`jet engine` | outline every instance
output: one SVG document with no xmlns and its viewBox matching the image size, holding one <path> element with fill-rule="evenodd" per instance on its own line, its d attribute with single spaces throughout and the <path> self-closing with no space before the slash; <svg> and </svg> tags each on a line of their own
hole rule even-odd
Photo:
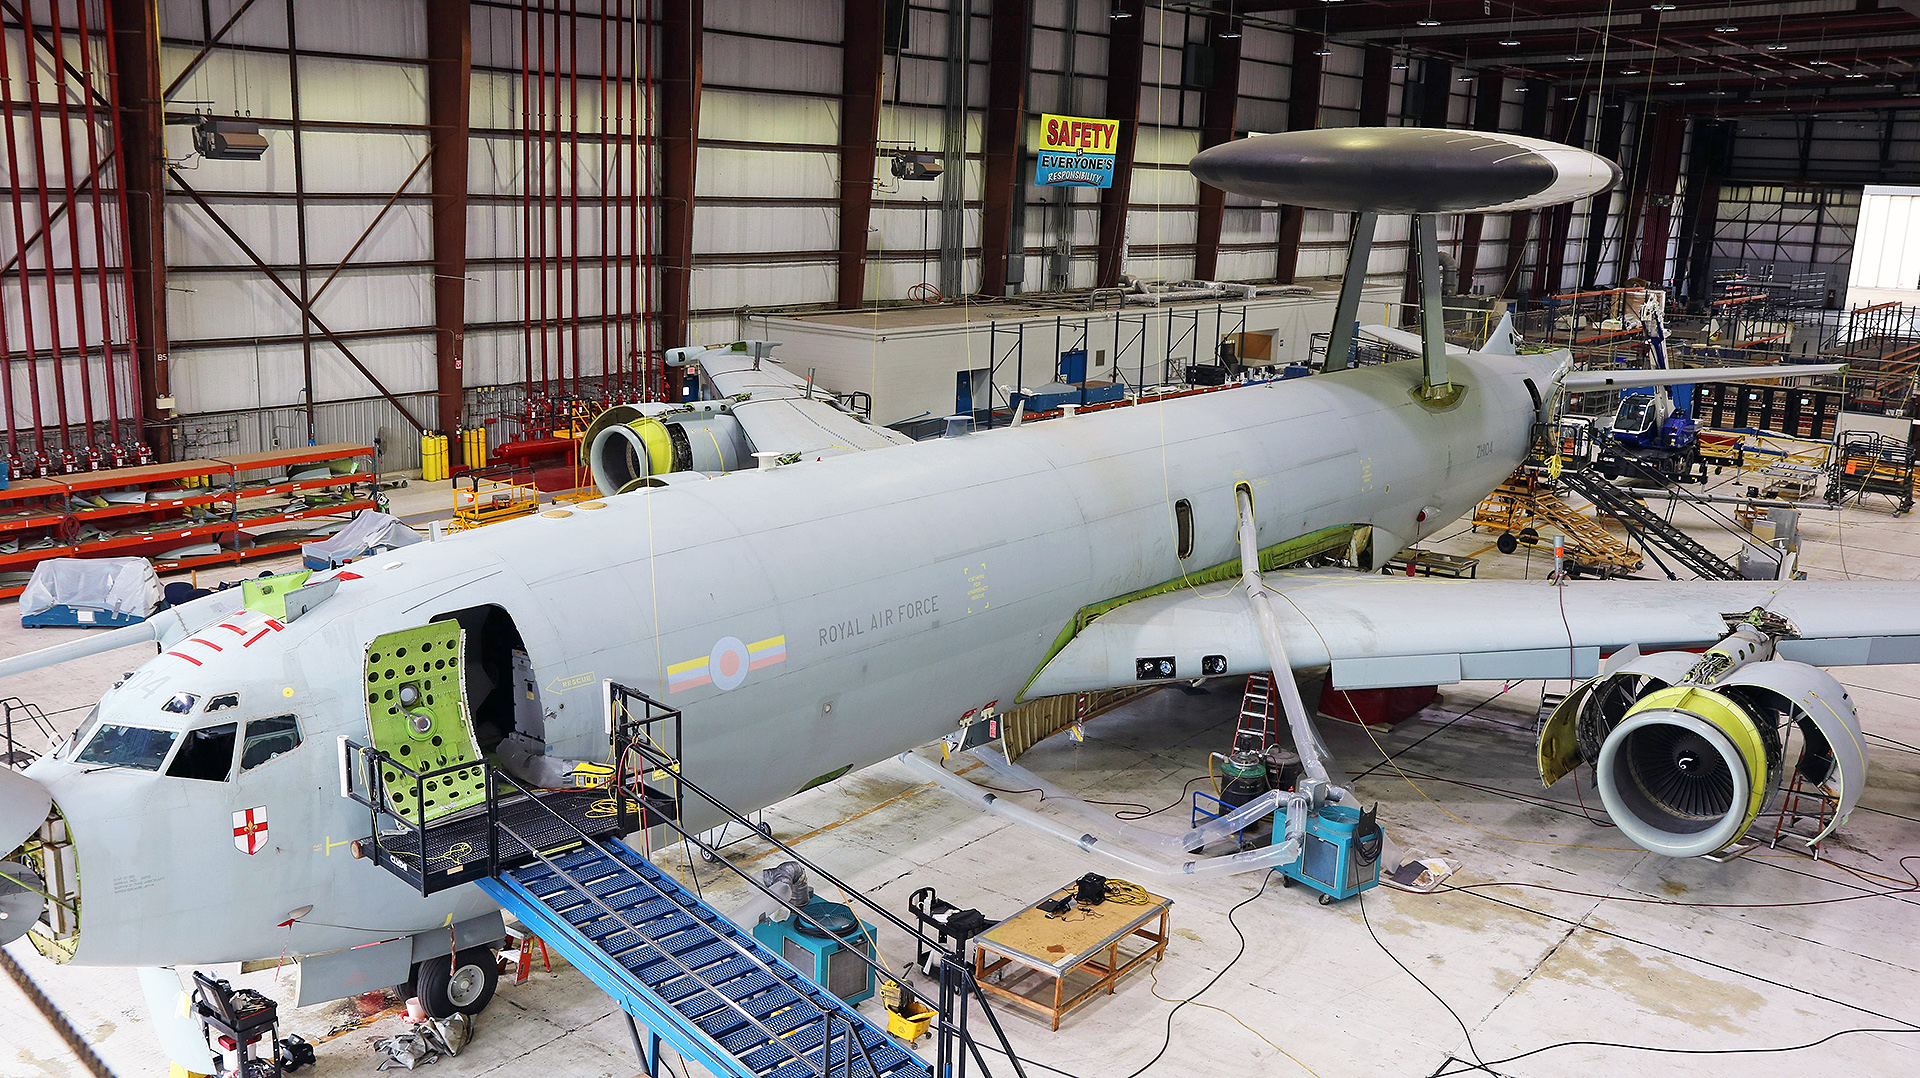
<svg viewBox="0 0 1920 1078">
<path fill-rule="evenodd" d="M 725 410 L 724 403 L 707 402 L 696 404 L 661 404 L 615 405 L 596 419 L 582 439 L 594 481 L 601 492 L 609 496 L 630 490 L 652 477 L 688 472 L 714 474 L 736 470 L 752 453 L 738 420 Z"/>
<path fill-rule="evenodd" d="M 1591 764 L 1600 799 L 1622 834 L 1649 851 L 1673 857 L 1715 855 L 1738 843 L 1770 804 L 1782 801 L 1796 774 L 1799 787 L 1826 800 L 1821 829 L 1808 840 L 1817 844 L 1848 818 L 1864 787 L 1868 759 L 1856 712 L 1844 688 L 1821 668 L 1774 657 L 1774 638 L 1791 632 L 1779 619 L 1756 612 L 1733 624 L 1731 634 L 1703 654 L 1664 652 L 1642 655 L 1632 647 L 1612 657 L 1598 676 L 1581 684 L 1556 706 L 1540 730 L 1539 755 L 1542 779 L 1549 786 L 1584 763 Z"/>
</svg>

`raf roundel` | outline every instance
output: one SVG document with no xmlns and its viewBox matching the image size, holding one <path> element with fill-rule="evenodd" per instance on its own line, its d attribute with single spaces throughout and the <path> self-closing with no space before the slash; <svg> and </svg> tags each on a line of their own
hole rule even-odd
<svg viewBox="0 0 1920 1078">
<path fill-rule="evenodd" d="M 746 643 L 734 637 L 724 637 L 716 643 L 708 658 L 709 675 L 714 686 L 724 691 L 736 688 L 744 682 L 750 665 L 750 657 Z"/>
</svg>

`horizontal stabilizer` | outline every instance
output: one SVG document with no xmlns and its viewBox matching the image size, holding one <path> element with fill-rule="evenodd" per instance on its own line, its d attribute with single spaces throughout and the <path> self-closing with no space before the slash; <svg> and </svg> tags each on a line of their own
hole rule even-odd
<svg viewBox="0 0 1920 1078">
<path fill-rule="evenodd" d="M 1769 366 L 1654 370 L 1636 369 L 1604 371 L 1577 371 L 1566 374 L 1563 384 L 1569 392 L 1580 392 L 1648 386 L 1689 384 L 1703 382 L 1734 382 L 1838 374 L 1846 369 L 1846 364 L 1821 364 L 1815 365 L 1779 364 Z"/>
<path fill-rule="evenodd" d="M 1423 354 L 1423 343 L 1419 333 L 1391 328 L 1383 325 L 1368 325 L 1360 327 L 1361 334 L 1416 355 Z M 1449 343 L 1445 348 L 1448 355 L 1468 355 L 1471 350 L 1463 346 Z"/>
</svg>

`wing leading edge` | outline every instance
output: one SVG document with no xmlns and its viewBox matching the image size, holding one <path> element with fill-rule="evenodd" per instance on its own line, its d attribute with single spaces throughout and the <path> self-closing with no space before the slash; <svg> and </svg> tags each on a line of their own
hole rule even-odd
<svg viewBox="0 0 1920 1078">
<path fill-rule="evenodd" d="M 1727 635 L 1725 615 L 1762 607 L 1791 621 L 1798 637 L 1780 642 L 1779 656 L 1821 666 L 1920 663 L 1920 582 L 1671 582 L 1575 581 L 1560 589 L 1544 582 L 1413 579 L 1319 569 L 1262 574 L 1263 584 L 1274 593 L 1286 651 L 1297 669 L 1330 667 L 1332 685 L 1352 689 L 1507 679 L 1589 677 L 1598 672 L 1601 656 L 1631 644 L 1647 650 L 1706 646 Z M 1084 627 L 1044 665 L 1024 694 L 1027 698 L 1137 684 L 1137 659 L 1172 658 L 1177 680 L 1201 677 L 1204 661 L 1213 656 L 1222 676 L 1266 670 L 1266 654 L 1242 593 L 1183 591 L 1138 600 L 1103 615 Z"/>
</svg>

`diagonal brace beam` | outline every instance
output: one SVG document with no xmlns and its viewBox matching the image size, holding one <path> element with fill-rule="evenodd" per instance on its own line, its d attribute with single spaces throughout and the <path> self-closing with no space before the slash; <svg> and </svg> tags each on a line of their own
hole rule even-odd
<svg viewBox="0 0 1920 1078">
<path fill-rule="evenodd" d="M 387 400 L 417 432 L 426 434 L 427 430 L 406 407 L 351 350 L 300 298 L 258 255 L 201 194 L 187 183 L 177 170 L 168 168 L 168 176 L 248 258 L 254 265 L 311 323 L 367 380 L 383 398 Z"/>
</svg>

